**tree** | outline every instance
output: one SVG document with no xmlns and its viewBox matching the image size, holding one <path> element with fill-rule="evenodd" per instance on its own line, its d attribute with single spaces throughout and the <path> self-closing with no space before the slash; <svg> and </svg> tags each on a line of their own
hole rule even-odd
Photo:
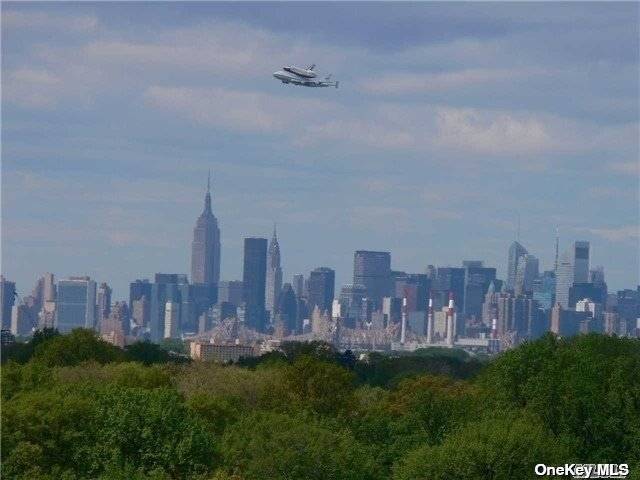
<svg viewBox="0 0 640 480">
<path fill-rule="evenodd" d="M 570 461 L 573 457 L 570 448 L 562 443 L 535 418 L 522 417 L 518 415 L 507 415 L 471 423 L 447 437 L 441 445 L 430 446 L 426 445 L 413 450 L 398 462 L 394 469 L 394 480 L 447 480 L 451 479 L 464 480 L 505 480 L 535 478 L 534 466 L 539 463 L 545 463 L 549 465 L 560 465 Z"/>
<path fill-rule="evenodd" d="M 69 366 L 76 365 L 82 362 L 92 360 L 102 364 L 112 362 L 124 360 L 124 355 L 122 350 L 98 338 L 94 331 L 85 329 L 75 329 L 70 334 L 57 336 L 36 346 L 34 356 L 34 360 L 48 366 Z"/>
<path fill-rule="evenodd" d="M 310 356 L 303 355 L 297 358 L 291 366 L 285 368 L 285 388 L 294 407 L 299 406 L 308 408 L 316 413 L 334 415 L 349 410 L 353 403 L 354 377 L 353 373 L 335 364 L 317 360 Z"/>
<path fill-rule="evenodd" d="M 139 341 L 125 347 L 125 351 L 127 358 L 133 361 L 140 362 L 147 366 L 155 363 L 164 363 L 170 360 L 170 356 L 167 350 L 162 348 L 157 344 L 147 341 Z"/>
<path fill-rule="evenodd" d="M 224 437 L 221 450 L 227 470 L 245 480 L 265 480 L 286 478 L 293 480 L 323 480 L 327 479 L 342 480 L 358 480 L 381 478 L 377 476 L 378 470 L 370 453 L 348 431 L 337 428 L 332 424 L 322 424 L 310 417 L 297 415 L 257 412 L 244 418 L 227 430 Z"/>
<path fill-rule="evenodd" d="M 623 463 L 632 458 L 640 458 L 640 393 L 640 341 L 600 335 L 583 335 L 561 340 L 550 334 L 541 339 L 521 346 L 502 355 L 491 364 L 478 380 L 486 393 L 487 407 L 498 409 L 522 408 L 538 416 L 553 433 L 576 439 L 579 456 L 593 462 L 610 463 Z"/>
</svg>

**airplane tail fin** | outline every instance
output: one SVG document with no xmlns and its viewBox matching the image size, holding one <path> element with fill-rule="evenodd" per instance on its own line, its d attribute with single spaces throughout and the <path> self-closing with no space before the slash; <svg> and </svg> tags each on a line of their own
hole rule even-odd
<svg viewBox="0 0 640 480">
<path fill-rule="evenodd" d="M 339 81 L 336 81 L 335 84 L 335 88 L 337 89 L 339 85 Z"/>
</svg>

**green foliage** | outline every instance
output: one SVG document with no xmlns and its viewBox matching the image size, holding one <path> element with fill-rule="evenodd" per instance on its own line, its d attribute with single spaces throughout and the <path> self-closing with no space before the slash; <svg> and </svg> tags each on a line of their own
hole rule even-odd
<svg viewBox="0 0 640 480">
<path fill-rule="evenodd" d="M 377 470 L 369 452 L 346 430 L 336 429 L 334 425 L 322 423 L 309 417 L 259 412 L 246 417 L 237 424 L 224 437 L 221 450 L 230 473 L 236 473 L 246 480 L 290 479 L 310 480 L 339 479 L 352 480 L 381 478 L 376 475 Z"/>
<path fill-rule="evenodd" d="M 31 352 L 7 360 L 2 369 L 2 474 L 7 479 L 198 480 L 305 479 L 487 479 L 532 478 L 534 463 L 562 464 L 570 462 L 631 463 L 631 475 L 640 470 L 640 341 L 592 335 L 560 340 L 550 334 L 484 363 L 459 351 L 431 349 L 396 356 L 371 354 L 367 361 L 357 361 L 350 352 L 340 353 L 326 343 L 283 344 L 283 351 L 229 366 L 202 362 L 180 363 L 159 346 L 142 342 L 122 350 L 100 341 L 92 332 L 80 330 L 62 336 L 53 331 L 39 333 L 27 344 Z"/>
<path fill-rule="evenodd" d="M 405 378 L 422 374 L 444 375 L 460 379 L 470 379 L 480 372 L 483 367 L 482 362 L 471 357 L 463 351 L 443 349 L 430 348 L 419 350 L 410 354 L 404 354 L 393 356 L 374 352 L 369 354 L 367 362 L 359 362 L 355 364 L 355 371 L 360 382 L 377 386 L 388 387 L 396 385 Z"/>
<path fill-rule="evenodd" d="M 464 480 L 503 480 L 535 478 L 534 467 L 537 463 L 545 463 L 549 465 L 561 465 L 571 460 L 571 451 L 557 439 L 536 419 L 507 415 L 471 423 L 447 437 L 442 444 L 433 446 L 425 445 L 410 452 L 399 462 L 394 471 L 394 480 L 447 480 L 451 479 Z"/>
<path fill-rule="evenodd" d="M 349 409 L 352 405 L 355 375 L 339 366 L 329 362 L 321 361 L 309 356 L 300 356 L 285 371 L 285 385 L 291 402 L 294 406 L 299 406 L 320 414 L 336 415 Z"/>
<path fill-rule="evenodd" d="M 34 360 L 48 366 L 70 366 L 77 365 L 86 361 L 95 361 L 102 364 L 112 362 L 124 360 L 124 355 L 122 350 L 98 338 L 94 331 L 83 329 L 76 329 L 67 335 L 63 335 L 57 336 L 40 344 L 35 347 L 34 356 Z"/>
<path fill-rule="evenodd" d="M 489 365 L 479 381 L 487 393 L 487 400 L 493 408 L 521 408 L 538 416 L 551 431 L 558 435 L 574 439 L 577 443 L 577 453 L 583 458 L 593 462 L 623 463 L 633 458 L 640 458 L 640 341 L 597 335 L 580 336 L 566 340 L 559 340 L 549 334 L 541 340 L 524 345 L 517 349 L 507 352 Z"/>
<path fill-rule="evenodd" d="M 0 350 L 0 357 L 3 364 L 6 362 L 11 361 L 21 364 L 27 363 L 33 356 L 36 347 L 41 344 L 46 342 L 51 339 L 60 336 L 56 329 L 45 329 L 36 331 L 33 335 L 31 339 L 25 342 L 16 342 L 10 345 L 4 346 Z"/>
<path fill-rule="evenodd" d="M 159 345 L 148 341 L 139 341 L 125 347 L 125 352 L 129 360 L 140 362 L 145 365 L 149 365 L 157 363 L 167 363 L 171 358 L 167 350 L 163 348 Z"/>
<path fill-rule="evenodd" d="M 23 475 L 33 471 L 51 475 L 75 475 L 80 478 L 94 478 L 104 475 L 114 477 L 114 471 L 135 471 L 147 476 L 154 472 L 165 472 L 169 478 L 191 478 L 194 474 L 207 472 L 215 463 L 214 442 L 199 419 L 191 414 L 175 391 L 164 388 L 148 390 L 140 388 L 125 388 L 113 385 L 102 388 L 69 386 L 19 395 L 3 407 L 2 444 L 3 464 L 9 465 L 11 472 Z"/>
</svg>

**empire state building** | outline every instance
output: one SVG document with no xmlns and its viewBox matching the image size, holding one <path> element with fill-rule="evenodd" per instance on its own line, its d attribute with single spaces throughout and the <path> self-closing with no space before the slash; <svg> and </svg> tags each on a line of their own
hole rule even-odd
<svg viewBox="0 0 640 480">
<path fill-rule="evenodd" d="M 210 179 L 208 176 L 207 185 L 207 191 L 205 197 L 204 208 L 195 225 L 192 246 L 191 277 L 192 284 L 218 284 L 220 275 L 220 257 L 221 253 L 220 236 L 220 232 L 216 217 L 212 214 L 210 188 Z"/>
</svg>

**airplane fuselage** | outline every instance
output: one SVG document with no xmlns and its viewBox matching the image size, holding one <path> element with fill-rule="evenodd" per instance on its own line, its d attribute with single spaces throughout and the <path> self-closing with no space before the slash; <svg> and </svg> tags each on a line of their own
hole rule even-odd
<svg viewBox="0 0 640 480">
<path fill-rule="evenodd" d="M 284 84 L 290 84 L 308 87 L 333 87 L 338 88 L 338 81 L 330 81 L 329 79 L 321 80 L 314 78 L 316 74 L 313 72 L 307 70 L 299 69 L 296 67 L 284 67 L 283 70 L 280 70 L 273 73 L 273 77 L 279 80 Z M 307 73 L 306 75 L 297 72 L 296 70 Z M 307 75 L 309 74 L 313 74 L 313 76 Z"/>
</svg>

